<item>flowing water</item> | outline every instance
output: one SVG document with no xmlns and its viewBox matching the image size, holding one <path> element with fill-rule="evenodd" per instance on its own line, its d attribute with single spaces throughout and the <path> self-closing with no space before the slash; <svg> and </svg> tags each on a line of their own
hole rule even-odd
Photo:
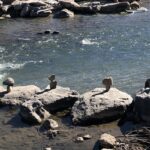
<svg viewBox="0 0 150 150">
<path fill-rule="evenodd" d="M 106 76 L 112 76 L 114 79 L 114 85 L 119 88 L 132 94 L 144 85 L 144 81 L 150 76 L 149 68 L 150 70 L 150 50 L 150 11 L 147 12 L 130 14 L 128 15 L 105 15 L 83 16 L 77 16 L 72 19 L 65 19 L 59 20 L 50 18 L 34 19 L 6 19 L 0 21 L 0 77 L 1 79 L 6 76 L 10 76 L 14 78 L 17 85 L 30 84 L 35 84 L 41 87 L 45 87 L 48 83 L 47 77 L 51 74 L 56 74 L 59 84 L 63 86 L 67 86 L 79 91 L 81 93 L 95 87 L 101 86 L 101 80 Z M 61 33 L 58 35 L 38 35 L 35 33 L 47 30 L 48 29 L 53 30 L 57 30 Z"/>
<path fill-rule="evenodd" d="M 72 19 L 53 19 L 52 17 L 48 18 L 34 19 L 8 19 L 0 20 L 0 84 L 5 77 L 10 76 L 14 78 L 16 82 L 16 85 L 20 85 L 35 84 L 42 88 L 46 87 L 48 83 L 47 77 L 51 74 L 55 74 L 60 85 L 69 87 L 82 93 L 96 87 L 102 86 L 101 81 L 105 76 L 112 76 L 114 80 L 114 85 L 120 89 L 129 93 L 129 94 L 133 94 L 138 90 L 144 86 L 144 81 L 150 77 L 150 11 L 147 12 L 130 14 L 126 15 L 101 15 L 85 16 L 79 15 Z M 1 145 L 3 145 L 3 140 L 11 143 L 11 139 L 6 140 L 5 133 L 8 137 L 14 136 L 12 126 L 6 126 L 5 128 L 2 122 L 0 126 L 2 136 Z M 18 138 L 19 142 L 21 137 L 23 141 L 19 146 L 23 145 L 26 141 L 22 136 L 23 132 L 27 132 L 28 128 L 19 128 L 18 136 L 14 138 L 13 143 Z M 48 34 L 46 35 L 37 35 L 37 33 L 46 30 L 59 31 L 61 34 L 55 35 Z M 30 144 L 27 144 L 29 149 L 38 149 L 34 144 L 36 143 L 33 138 Z M 12 113 L 6 114 L 1 110 L 1 120 L 5 120 L 5 117 L 13 115 Z M 145 7 L 150 8 L 150 2 L 144 2 Z M 17 148 L 16 143 L 11 145 L 13 150 Z M 2 146 L 0 149 L 9 149 L 8 147 Z M 38 140 L 38 136 L 34 135 Z"/>
</svg>

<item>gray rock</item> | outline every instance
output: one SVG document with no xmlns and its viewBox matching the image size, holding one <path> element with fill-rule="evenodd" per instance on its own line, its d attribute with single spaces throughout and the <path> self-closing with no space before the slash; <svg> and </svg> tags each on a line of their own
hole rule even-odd
<svg viewBox="0 0 150 150">
<path fill-rule="evenodd" d="M 101 147 L 106 148 L 113 148 L 115 146 L 116 142 L 116 138 L 113 136 L 109 134 L 105 133 L 101 135 L 99 140 L 100 144 Z"/>
<path fill-rule="evenodd" d="M 88 134 L 84 134 L 86 135 L 83 135 L 83 139 L 86 140 L 93 138 L 92 137 L 92 136 Z"/>
<path fill-rule="evenodd" d="M 77 137 L 75 141 L 78 142 L 83 142 L 84 141 L 83 137 Z"/>
<path fill-rule="evenodd" d="M 38 101 L 34 101 L 30 100 L 31 101 L 24 102 L 21 106 L 20 111 L 19 113 L 23 120 L 28 123 L 39 124 L 40 124 L 50 117 L 49 111 L 48 113 L 43 107 L 43 105 L 40 101 L 36 100 Z"/>
<path fill-rule="evenodd" d="M 132 2 L 130 5 L 131 9 L 136 10 L 140 8 L 140 4 L 136 1 Z"/>
<path fill-rule="evenodd" d="M 26 5 L 25 4 L 21 10 L 20 15 L 20 17 L 28 17 L 30 13 L 31 9 L 31 6 L 27 4 Z"/>
<path fill-rule="evenodd" d="M 66 9 L 64 9 L 54 14 L 54 18 L 73 18 L 74 17 L 74 13 Z"/>
<path fill-rule="evenodd" d="M 72 109 L 73 123 L 76 124 L 91 124 L 95 122 L 102 122 L 112 120 L 117 118 L 123 115 L 127 108 L 127 106 L 131 104 L 133 99 L 132 98 L 131 96 L 115 88 L 112 88 L 107 92 L 106 93 L 104 88 L 97 88 L 84 94 L 82 96 L 74 105 Z"/>
<path fill-rule="evenodd" d="M 51 10 L 47 9 L 41 9 L 43 10 L 38 10 L 37 12 L 37 16 L 35 17 L 47 17 L 53 12 Z"/>
<path fill-rule="evenodd" d="M 143 120 L 147 122 L 150 122 L 150 88 L 145 88 L 143 89 L 136 94 L 135 99 L 134 107 L 135 113 L 137 116 L 138 117 Z"/>
<path fill-rule="evenodd" d="M 117 3 L 113 3 L 102 5 L 101 4 L 101 8 L 99 12 L 99 13 L 108 14 L 119 13 L 127 10 L 130 9 L 130 5 L 129 2 L 119 2 Z"/>
<path fill-rule="evenodd" d="M 43 149 L 45 150 L 53 150 L 49 147 L 45 148 Z"/>
<path fill-rule="evenodd" d="M 70 88 L 64 88 L 59 86 L 58 85 L 56 89 L 49 90 L 49 87 L 47 88 L 48 90 L 44 90 L 43 92 L 39 92 L 34 98 L 34 99 L 39 100 L 43 103 L 44 107 L 51 112 L 52 112 L 65 109 L 71 107 L 72 107 L 76 100 L 77 102 L 79 95 L 76 91 L 70 90 Z"/>
<path fill-rule="evenodd" d="M 81 6 L 79 4 L 73 1 L 65 0 L 59 0 L 59 3 L 63 9 L 64 8 L 71 10 L 75 10 L 79 8 Z"/>
<path fill-rule="evenodd" d="M 10 15 L 10 16 L 14 18 L 15 17 L 45 17 L 49 16 L 52 12 L 51 10 L 53 7 L 47 3 L 43 2 L 44 1 L 33 0 L 29 0 L 27 1 L 17 1 L 13 2 L 11 6 L 9 7 L 8 12 Z"/>
<path fill-rule="evenodd" d="M 58 128 L 59 126 L 57 122 L 55 120 L 51 119 L 46 119 L 48 120 L 45 120 L 42 126 L 43 128 L 47 130 L 54 129 Z"/>
<path fill-rule="evenodd" d="M 9 93 L 1 87 L 0 90 L 0 105 L 19 105 L 28 100 L 38 92 L 42 91 L 40 90 L 41 89 L 36 86 L 32 85 L 27 85 L 29 86 L 21 86 L 13 87 L 12 91 Z"/>
</svg>

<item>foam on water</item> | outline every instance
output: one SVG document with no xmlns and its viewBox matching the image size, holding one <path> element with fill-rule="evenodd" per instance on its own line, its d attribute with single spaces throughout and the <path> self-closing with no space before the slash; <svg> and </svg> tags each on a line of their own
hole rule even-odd
<svg viewBox="0 0 150 150">
<path fill-rule="evenodd" d="M 19 64 L 15 63 L 4 63 L 0 64 L 0 71 L 9 70 L 14 70 L 23 68 L 26 64 L 32 63 L 35 64 L 39 63 L 43 63 L 43 61 L 42 60 L 36 61 L 31 61 L 33 60 L 29 61 Z"/>
<path fill-rule="evenodd" d="M 0 81 L 7 75 L 5 72 L 4 74 L 0 74 Z"/>
<path fill-rule="evenodd" d="M 0 64 L 0 71 L 7 70 L 8 69 L 13 70 L 22 68 L 25 64 L 26 63 L 20 64 L 6 63 L 2 64 Z"/>
<path fill-rule="evenodd" d="M 93 41 L 90 39 L 84 38 L 86 39 L 84 39 L 80 42 L 84 45 L 91 45 L 98 44 L 98 42 Z"/>
<path fill-rule="evenodd" d="M 5 50 L 5 48 L 0 46 L 0 53 L 4 52 Z"/>
</svg>

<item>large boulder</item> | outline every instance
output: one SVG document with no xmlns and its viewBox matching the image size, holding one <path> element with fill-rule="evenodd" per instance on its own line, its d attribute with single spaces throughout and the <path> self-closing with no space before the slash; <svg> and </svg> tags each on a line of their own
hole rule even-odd
<svg viewBox="0 0 150 150">
<path fill-rule="evenodd" d="M 45 17 L 49 16 L 52 12 L 53 7 L 50 4 L 46 3 L 42 2 L 44 1 L 33 0 L 30 0 L 26 1 L 16 1 L 12 3 L 8 9 L 8 13 L 12 18 L 21 17 Z"/>
<path fill-rule="evenodd" d="M 43 108 L 43 104 L 39 101 L 29 100 L 31 101 L 27 101 L 22 104 L 20 109 L 20 113 L 19 113 L 23 120 L 26 122 L 32 124 L 30 123 L 36 124 L 40 124 L 50 117 L 50 113 Z"/>
<path fill-rule="evenodd" d="M 73 123 L 76 124 L 83 124 L 83 125 L 96 123 L 101 122 L 110 121 L 115 119 L 119 117 L 124 114 L 127 108 L 127 106 L 131 104 L 133 99 L 132 98 L 131 96 L 115 88 L 111 88 L 108 92 L 103 88 L 97 88 L 93 90 L 86 93 L 81 96 L 80 100 L 77 101 L 74 105 L 72 109 Z"/>
<path fill-rule="evenodd" d="M 48 90 L 50 91 L 46 90 L 37 94 L 34 98 L 34 99 L 39 100 L 41 101 L 44 106 L 48 111 L 53 112 L 65 109 L 71 107 L 72 107 L 76 100 L 77 102 L 79 95 L 76 91 L 70 90 L 70 88 L 64 88 L 59 86 L 58 85 L 56 89 Z"/>
<path fill-rule="evenodd" d="M 73 18 L 74 17 L 74 13 L 66 9 L 64 9 L 54 14 L 54 18 Z"/>
<path fill-rule="evenodd" d="M 150 88 L 145 88 L 143 89 L 136 94 L 135 99 L 134 108 L 136 116 L 137 115 L 136 117 L 138 117 L 144 121 L 149 122 L 150 124 Z"/>
<path fill-rule="evenodd" d="M 116 3 L 112 3 L 103 5 L 101 5 L 101 8 L 99 12 L 99 13 L 108 14 L 118 13 L 123 12 L 129 9 L 130 9 L 130 5 L 129 2 L 120 2 Z"/>
<path fill-rule="evenodd" d="M 98 5 L 92 5 L 92 4 L 88 6 L 89 5 L 80 5 L 77 3 L 73 1 L 64 0 L 60 0 L 59 3 L 61 7 L 61 8 L 65 9 L 64 8 L 72 11 L 76 14 L 94 14 L 98 12 L 99 10 L 100 12 L 100 7 L 102 6 Z"/>
<path fill-rule="evenodd" d="M 32 85 L 27 85 L 29 86 L 21 86 L 13 87 L 12 91 L 8 93 L 7 92 L 4 88 L 1 87 L 0 90 L 0 105 L 19 105 L 28 100 L 38 92 L 42 91 L 40 90 L 41 89 L 36 86 Z"/>
</svg>

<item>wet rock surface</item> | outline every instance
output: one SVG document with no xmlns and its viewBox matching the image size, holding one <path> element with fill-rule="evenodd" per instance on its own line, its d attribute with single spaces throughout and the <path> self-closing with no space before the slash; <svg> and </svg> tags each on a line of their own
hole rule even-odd
<svg viewBox="0 0 150 150">
<path fill-rule="evenodd" d="M 132 97 L 126 93 L 123 92 L 115 88 L 111 88 L 107 93 L 104 88 L 97 88 L 84 94 L 82 96 L 74 105 L 72 109 L 73 123 L 76 124 L 82 124 L 86 125 L 87 124 L 91 124 L 94 122 L 103 122 L 107 121 L 112 120 L 124 114 L 127 108 L 132 102 Z"/>
</svg>

